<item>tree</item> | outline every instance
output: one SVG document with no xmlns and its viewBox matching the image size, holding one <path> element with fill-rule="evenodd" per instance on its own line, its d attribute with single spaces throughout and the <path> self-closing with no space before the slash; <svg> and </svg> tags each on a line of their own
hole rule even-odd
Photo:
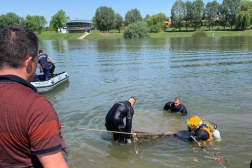
<svg viewBox="0 0 252 168">
<path fill-rule="evenodd" d="M 121 15 L 119 13 L 115 13 L 114 16 L 114 26 L 118 31 L 119 29 L 119 34 L 122 27 L 123 23 L 123 19 Z"/>
<path fill-rule="evenodd" d="M 252 16 L 252 5 L 250 1 L 248 0 L 244 0 L 241 2 L 241 6 L 238 8 L 238 12 L 236 16 L 236 26 L 235 24 L 236 29 L 240 29 L 244 30 L 246 27 L 250 26 L 250 25 L 252 19 L 251 14 Z"/>
<path fill-rule="evenodd" d="M 22 17 L 20 17 L 14 13 L 10 12 L 4 15 L 1 15 L 0 18 L 0 28 L 2 28 L 8 25 L 21 25 L 22 21 Z"/>
<path fill-rule="evenodd" d="M 92 18 L 93 26 L 95 29 L 98 29 L 96 21 L 95 16 Z"/>
<path fill-rule="evenodd" d="M 188 28 L 191 21 L 192 23 L 193 15 L 193 7 L 191 2 L 189 1 L 188 0 L 185 4 L 185 9 L 184 18 L 186 30 L 188 30 Z"/>
<path fill-rule="evenodd" d="M 58 29 L 66 26 L 66 22 L 70 19 L 69 16 L 66 16 L 65 11 L 61 10 L 59 10 L 56 14 L 52 16 L 52 18 L 50 22 L 50 28 L 51 28 L 57 32 L 58 34 Z"/>
<path fill-rule="evenodd" d="M 218 16 L 220 17 L 219 20 L 221 26 L 224 27 L 224 31 L 226 27 L 230 26 L 229 17 L 229 11 L 227 5 L 222 3 L 219 8 L 220 15 Z"/>
<path fill-rule="evenodd" d="M 203 18 L 204 4 L 202 0 L 196 0 L 192 3 L 193 11 L 192 9 L 193 13 L 192 17 L 192 23 L 194 27 L 194 30 L 196 30 L 196 29 L 201 27 L 202 19 Z"/>
<path fill-rule="evenodd" d="M 125 24 L 126 26 L 132 23 L 134 23 L 138 21 L 142 21 L 142 17 L 140 12 L 139 10 L 135 8 L 136 9 L 132 9 L 128 11 L 127 12 L 125 16 Z"/>
<path fill-rule="evenodd" d="M 185 5 L 183 1 L 181 0 L 175 0 L 177 1 L 173 4 L 171 12 L 171 16 L 172 24 L 175 28 L 179 28 L 180 32 L 181 30 L 182 25 L 183 27 L 183 20 L 185 12 Z"/>
<path fill-rule="evenodd" d="M 226 8 L 227 6 L 228 11 L 227 11 L 229 23 L 230 23 L 231 29 L 232 31 L 232 26 L 235 25 L 235 20 L 238 9 L 239 5 L 240 7 L 241 0 L 223 0 L 223 3 L 222 3 Z"/>
<path fill-rule="evenodd" d="M 127 38 L 142 38 L 149 37 L 147 24 L 142 21 L 138 21 L 135 23 L 131 24 L 125 28 L 124 36 L 122 37 Z"/>
<path fill-rule="evenodd" d="M 97 8 L 95 15 L 95 22 L 98 30 L 105 32 L 104 31 L 110 32 L 108 31 L 111 30 L 113 26 L 114 22 L 114 10 L 112 8 L 104 6 L 100 6 L 102 7 Z"/>
<path fill-rule="evenodd" d="M 208 23 L 209 31 L 211 26 L 214 26 L 215 21 L 218 19 L 218 13 L 219 5 L 217 1 L 215 0 L 211 2 L 208 2 L 205 8 L 204 15 L 208 22 Z"/>
<path fill-rule="evenodd" d="M 166 19 L 166 18 L 165 14 L 161 13 L 157 13 L 159 14 L 154 15 L 147 20 L 148 28 L 149 28 L 149 32 L 153 32 L 157 33 L 161 31 L 164 31 L 165 30 L 165 26 L 164 22 Z"/>
<path fill-rule="evenodd" d="M 25 27 L 30 29 L 40 34 L 43 28 L 47 22 L 45 18 L 43 17 L 45 16 L 33 16 L 27 15 L 24 21 L 24 25 Z"/>
<path fill-rule="evenodd" d="M 146 14 L 145 19 L 144 17 L 143 21 L 147 22 L 147 21 L 151 16 L 148 14 Z"/>
</svg>

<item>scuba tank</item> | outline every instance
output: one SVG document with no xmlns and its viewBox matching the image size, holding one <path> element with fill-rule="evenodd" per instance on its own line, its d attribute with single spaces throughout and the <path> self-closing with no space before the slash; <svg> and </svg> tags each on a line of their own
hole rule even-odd
<svg viewBox="0 0 252 168">
<path fill-rule="evenodd" d="M 211 122 L 206 120 L 202 120 L 204 125 L 205 125 L 209 128 L 211 133 L 212 133 L 213 137 L 217 139 L 221 139 L 220 133 L 217 129 L 218 125 L 217 127 L 217 124 Z"/>
</svg>

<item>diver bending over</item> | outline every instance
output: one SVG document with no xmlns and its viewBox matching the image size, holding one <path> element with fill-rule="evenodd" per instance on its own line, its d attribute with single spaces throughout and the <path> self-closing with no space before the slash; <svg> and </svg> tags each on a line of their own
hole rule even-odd
<svg viewBox="0 0 252 168">
<path fill-rule="evenodd" d="M 191 136 L 192 136 L 198 141 L 210 141 L 214 139 L 212 138 L 221 138 L 220 135 L 219 131 L 217 129 L 217 125 L 215 125 L 213 126 L 209 121 L 205 120 L 201 120 L 201 118 L 197 116 L 194 116 L 187 120 L 188 131 L 191 132 L 190 136 L 184 136 L 178 134 L 174 134 L 174 137 L 176 137 L 181 140 L 188 141 L 193 141 L 193 139 Z"/>
<path fill-rule="evenodd" d="M 112 107 L 108 112 L 106 118 L 105 125 L 107 129 L 107 130 L 112 131 L 124 132 L 131 133 L 132 125 L 132 119 L 134 114 L 134 110 L 132 107 L 135 103 L 135 99 L 134 97 L 130 97 L 127 101 L 115 103 Z M 131 135 L 129 134 L 127 134 L 113 133 L 114 140 L 117 141 L 128 143 L 131 143 L 131 139 L 130 141 Z M 123 121 L 123 120 L 126 116 L 126 126 Z"/>
</svg>

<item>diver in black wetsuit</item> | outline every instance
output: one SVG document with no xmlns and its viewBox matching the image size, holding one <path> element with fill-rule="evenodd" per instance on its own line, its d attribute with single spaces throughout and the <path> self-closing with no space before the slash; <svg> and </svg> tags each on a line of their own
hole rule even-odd
<svg viewBox="0 0 252 168">
<path fill-rule="evenodd" d="M 105 127 L 106 125 L 107 130 L 112 131 L 124 132 L 131 133 L 132 123 L 132 119 L 134 114 L 134 110 L 132 107 L 135 103 L 135 99 L 134 97 L 130 97 L 127 101 L 115 103 L 109 111 L 108 111 L 105 122 Z M 131 139 L 130 141 L 131 135 L 129 134 L 123 134 L 113 133 L 114 140 L 127 143 L 131 143 Z M 123 120 L 126 116 L 126 125 L 124 124 Z"/>
<path fill-rule="evenodd" d="M 173 112 L 179 112 L 183 114 L 181 115 L 186 115 L 187 113 L 187 111 L 184 105 L 180 103 L 180 98 L 178 97 L 176 97 L 174 102 L 167 102 L 165 105 L 163 109 L 168 111 L 169 110 Z"/>
<path fill-rule="evenodd" d="M 174 137 L 176 137 L 181 140 L 186 141 L 194 141 L 192 137 L 190 136 L 192 136 L 198 141 L 210 141 L 214 138 L 218 138 L 219 139 L 221 138 L 220 135 L 219 131 L 217 129 L 217 125 L 213 125 L 208 122 L 210 121 L 202 120 L 201 119 L 201 118 L 197 116 L 194 116 L 187 120 L 188 132 L 189 130 L 190 135 L 182 135 L 183 133 L 182 131 L 181 134 L 174 134 Z"/>
</svg>

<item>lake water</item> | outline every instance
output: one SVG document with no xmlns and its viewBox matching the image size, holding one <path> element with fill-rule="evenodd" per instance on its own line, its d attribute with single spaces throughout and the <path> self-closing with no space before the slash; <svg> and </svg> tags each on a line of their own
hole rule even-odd
<svg viewBox="0 0 252 168">
<path fill-rule="evenodd" d="M 137 101 L 134 106 L 135 114 L 133 118 L 133 131 L 146 131 L 154 133 L 175 132 L 187 129 L 186 120 L 194 114 L 218 124 L 222 140 L 202 144 L 210 153 L 225 160 L 224 164 L 226 167 L 237 168 L 249 167 L 249 163 L 252 159 L 252 87 L 251 83 L 252 57 L 252 37 L 209 37 L 207 38 L 169 38 L 121 40 L 83 40 L 41 41 L 40 48 L 46 53 L 57 63 L 55 72 L 67 71 L 70 76 L 69 81 L 52 91 L 43 95 L 51 101 L 58 114 L 63 126 L 101 130 L 105 130 L 105 117 L 109 109 L 115 102 L 127 100 L 131 96 L 135 96 Z M 202 167 L 206 168 L 221 167 L 219 163 L 211 158 L 194 142 L 187 142 L 179 141 L 175 138 L 162 138 L 147 142 L 138 142 L 138 156 L 135 152 L 134 144 L 126 145 L 119 144 L 114 142 L 110 133 L 78 129 L 62 128 L 63 135 L 70 151 L 68 165 L 72 168 L 88 168 L 92 167 L 99 168 L 143 168 L 165 168 L 187 168 Z M 176 113 L 163 111 L 164 104 L 168 101 L 173 101 L 178 96 L 186 107 L 189 113 L 186 117 Z"/>
</svg>

